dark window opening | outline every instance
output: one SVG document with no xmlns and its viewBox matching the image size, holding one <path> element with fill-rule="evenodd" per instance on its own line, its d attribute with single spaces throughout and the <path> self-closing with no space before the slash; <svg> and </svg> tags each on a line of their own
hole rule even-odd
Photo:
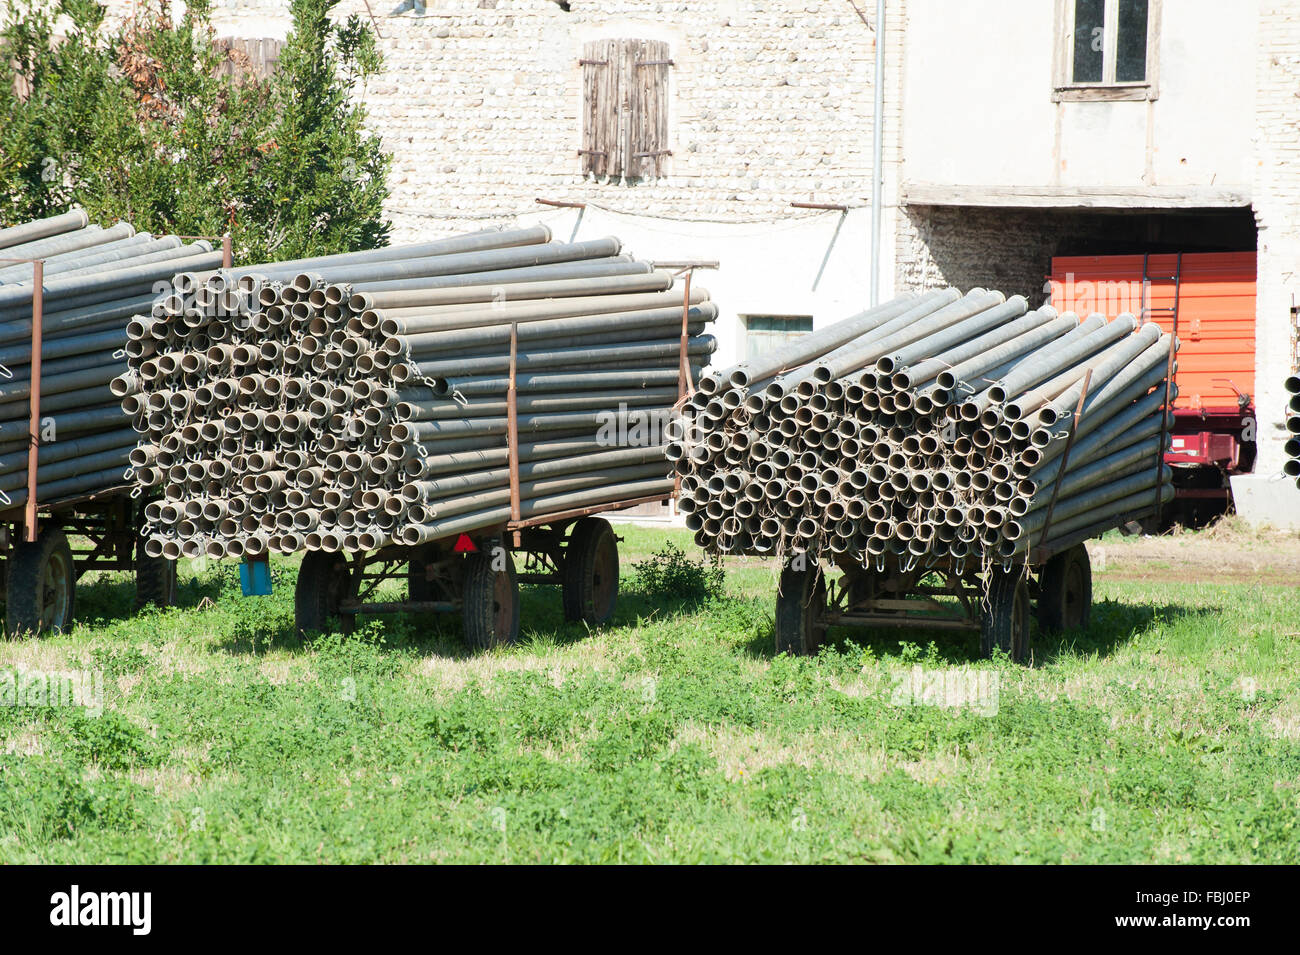
<svg viewBox="0 0 1300 955">
<path fill-rule="evenodd" d="M 1065 83 L 1081 86 L 1105 86 L 1147 83 L 1149 74 L 1148 53 L 1150 42 L 1151 0 L 1073 0 L 1067 8 L 1069 49 L 1065 52 L 1068 71 Z"/>
<path fill-rule="evenodd" d="M 812 316 L 766 316 L 752 315 L 745 318 L 746 334 L 746 358 L 751 359 L 768 352 L 808 334 L 812 331 Z"/>
</svg>

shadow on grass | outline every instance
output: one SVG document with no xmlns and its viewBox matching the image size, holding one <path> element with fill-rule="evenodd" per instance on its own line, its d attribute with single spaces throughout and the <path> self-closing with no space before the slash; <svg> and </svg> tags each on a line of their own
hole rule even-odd
<svg viewBox="0 0 1300 955">
<path fill-rule="evenodd" d="M 1090 626 L 1085 630 L 1053 634 L 1035 632 L 1033 641 L 1034 663 L 1049 663 L 1062 656 L 1095 654 L 1106 658 L 1135 638 L 1179 622 L 1216 618 L 1223 613 L 1222 607 L 1201 605 L 1193 607 L 1176 604 L 1142 605 L 1107 599 L 1093 603 Z"/>
<path fill-rule="evenodd" d="M 1042 666 L 1062 656 L 1094 654 L 1107 657 L 1135 638 L 1169 624 L 1184 620 L 1213 618 L 1222 612 L 1222 608 L 1205 606 L 1189 607 L 1178 604 L 1142 605 L 1110 600 L 1094 602 L 1090 625 L 1086 630 L 1051 634 L 1040 632 L 1036 619 L 1031 625 L 1032 663 Z M 833 627 L 828 629 L 824 645 L 843 650 L 850 644 L 870 650 L 878 657 L 901 655 L 907 643 L 926 648 L 933 642 L 937 659 L 951 665 L 967 664 L 981 659 L 980 634 L 976 631 L 890 627 Z M 768 658 L 775 656 L 775 635 L 769 632 L 756 636 L 745 645 L 745 651 L 754 656 Z"/>
<path fill-rule="evenodd" d="M 75 595 L 75 620 L 78 625 L 116 622 L 134 617 L 137 613 L 134 605 L 136 593 L 134 574 L 102 575 L 91 582 L 84 578 L 77 583 Z"/>
<path fill-rule="evenodd" d="M 77 622 L 88 624 L 109 624 L 133 618 L 140 614 L 135 605 L 136 585 L 134 572 L 118 573 L 98 573 L 92 578 L 83 577 L 76 585 L 75 614 Z M 216 602 L 222 594 L 223 580 L 211 575 L 203 578 L 182 574 L 178 579 L 176 608 L 195 608 L 205 600 Z"/>
<path fill-rule="evenodd" d="M 464 641 L 461 614 L 453 613 L 401 613 L 357 616 L 351 633 L 358 639 L 372 639 L 379 649 L 455 659 L 469 658 L 485 652 L 467 646 Z M 254 597 L 245 607 L 241 605 L 232 629 L 212 645 L 214 650 L 234 655 L 261 655 L 273 650 L 295 655 L 309 653 L 317 634 L 300 635 L 297 630 L 291 607 L 263 605 Z M 525 586 L 521 588 L 520 633 L 516 646 L 533 647 L 560 646 L 577 643 L 593 633 L 581 623 L 565 622 L 557 588 L 540 586 Z M 634 622 L 635 616 L 625 611 L 621 599 L 611 626 Z"/>
</svg>

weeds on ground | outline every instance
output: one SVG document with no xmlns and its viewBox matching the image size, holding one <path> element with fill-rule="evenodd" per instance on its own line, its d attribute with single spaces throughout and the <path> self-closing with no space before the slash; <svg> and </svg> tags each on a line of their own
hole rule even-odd
<svg viewBox="0 0 1300 955">
<path fill-rule="evenodd" d="M 633 564 L 632 588 L 648 598 L 691 601 L 699 601 L 722 596 L 725 588 L 726 573 L 718 559 L 707 557 L 692 559 L 677 545 L 669 543 L 650 556 Z"/>
</svg>

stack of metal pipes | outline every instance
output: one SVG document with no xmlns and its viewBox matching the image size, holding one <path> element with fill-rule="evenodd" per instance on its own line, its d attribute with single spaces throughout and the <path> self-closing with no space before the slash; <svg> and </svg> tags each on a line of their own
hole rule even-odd
<svg viewBox="0 0 1300 955">
<path fill-rule="evenodd" d="M 131 374 L 141 387 L 124 405 L 143 433 L 132 459 L 135 482 L 162 497 L 147 507 L 147 554 L 163 556 L 256 557 L 269 552 L 372 551 L 392 544 L 418 546 L 458 533 L 502 524 L 512 518 L 510 448 L 516 449 L 519 519 L 670 493 L 673 487 L 663 455 L 662 429 L 680 395 L 682 371 L 696 377 L 715 347 L 705 330 L 717 309 L 698 287 L 687 301 L 673 274 L 622 254 L 617 239 L 554 243 L 546 227 L 536 226 L 315 259 L 178 274 L 169 292 L 128 328 Z M 507 397 L 512 362 L 512 329 L 515 383 L 513 421 Z"/>
<path fill-rule="evenodd" d="M 179 268 L 212 268 L 221 264 L 221 254 L 205 242 L 188 243 L 175 236 L 151 236 L 120 222 L 107 227 L 91 224 L 84 210 L 75 209 L 69 213 L 0 229 L 0 509 L 26 503 L 35 307 L 40 318 L 37 503 L 53 503 L 125 484 L 124 473 L 136 436 L 109 383 L 127 370 L 123 355 L 128 319 L 153 301 L 155 284 L 169 278 Z M 40 260 L 42 273 L 40 302 L 34 302 L 34 269 L 31 260 Z M 132 385 L 124 379 L 118 390 Z"/>
<path fill-rule="evenodd" d="M 1031 311 L 1025 299 L 976 288 L 964 296 L 952 288 L 902 296 L 751 360 L 703 375 L 698 390 L 670 425 L 667 453 L 681 479 L 679 505 L 700 546 L 714 552 L 782 555 L 808 552 L 867 567 L 893 557 L 910 567 L 945 559 L 1009 562 L 1074 532 L 1149 508 L 1173 494 L 1161 453 L 1170 421 L 1166 380 L 1174 362 L 1170 337 L 1126 314 L 1113 319 L 1060 314 L 1048 305 Z"/>
<path fill-rule="evenodd" d="M 1290 396 L 1287 407 L 1286 426 L 1289 436 L 1285 446 L 1286 461 L 1284 465 L 1284 473 L 1296 479 L 1296 483 L 1300 487 L 1300 373 L 1292 373 L 1285 381 L 1286 390 Z"/>
</svg>

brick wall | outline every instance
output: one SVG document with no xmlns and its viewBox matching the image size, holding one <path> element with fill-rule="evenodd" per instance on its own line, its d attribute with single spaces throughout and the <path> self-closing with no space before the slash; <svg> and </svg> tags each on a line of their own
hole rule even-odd
<svg viewBox="0 0 1300 955">
<path fill-rule="evenodd" d="M 1056 254 L 1062 237 L 1071 234 L 1079 217 L 1067 212 L 993 208 L 905 206 L 898 218 L 896 261 L 896 281 L 900 290 L 937 288 L 952 285 L 964 292 L 976 286 L 996 289 L 1009 295 L 1022 293 L 1035 308 L 1045 300 L 1046 276 L 1050 271 L 1050 259 Z"/>
<path fill-rule="evenodd" d="M 1256 161 L 1252 195 L 1259 231 L 1257 306 L 1257 403 L 1260 414 L 1260 458 L 1255 471 L 1266 476 L 1279 473 L 1283 462 L 1285 396 L 1281 382 L 1296 365 L 1292 341 L 1291 307 L 1300 299 L 1300 8 L 1282 0 L 1262 0 L 1260 7 L 1259 48 L 1257 60 Z"/>
</svg>

